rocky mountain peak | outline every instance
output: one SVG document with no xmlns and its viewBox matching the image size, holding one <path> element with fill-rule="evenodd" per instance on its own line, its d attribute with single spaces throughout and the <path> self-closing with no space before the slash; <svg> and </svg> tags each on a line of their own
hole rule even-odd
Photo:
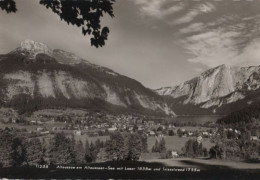
<svg viewBox="0 0 260 180">
<path fill-rule="evenodd" d="M 245 98 L 244 94 L 249 92 L 256 91 L 260 86 L 260 66 L 254 67 L 231 67 L 224 64 L 208 70 L 204 72 L 197 77 L 193 79 L 180 84 L 176 86 L 171 88 L 167 87 L 156 90 L 159 95 L 166 95 L 171 96 L 174 98 L 183 98 L 182 103 L 185 104 L 190 104 L 199 106 L 203 108 L 209 108 L 215 106 L 221 107 L 224 104 L 232 103 Z"/>
<path fill-rule="evenodd" d="M 24 40 L 19 47 L 7 54 L 0 56 L 0 82 L 4 82 L 5 86 L 0 86 L 0 102 L 5 102 L 7 106 L 12 105 L 6 103 L 11 103 L 15 104 L 20 103 L 16 108 L 26 112 L 36 110 L 31 108 L 31 103 L 36 103 L 35 106 L 43 108 L 58 108 L 62 107 L 83 108 L 94 110 L 98 110 L 142 113 L 147 114 L 174 115 L 174 113 L 168 106 L 164 99 L 150 89 L 146 88 L 139 82 L 125 76 L 120 75 L 112 70 L 89 62 L 72 53 L 62 50 L 49 48 L 46 44 L 41 43 L 30 40 Z"/>
<path fill-rule="evenodd" d="M 32 40 L 27 39 L 23 41 L 22 41 L 20 45 L 20 46 L 19 50 L 20 48 L 22 51 L 26 51 L 30 53 L 30 55 L 35 56 L 40 53 L 42 53 L 46 54 L 51 55 L 53 51 L 45 44 L 44 43 L 36 42 Z"/>
</svg>

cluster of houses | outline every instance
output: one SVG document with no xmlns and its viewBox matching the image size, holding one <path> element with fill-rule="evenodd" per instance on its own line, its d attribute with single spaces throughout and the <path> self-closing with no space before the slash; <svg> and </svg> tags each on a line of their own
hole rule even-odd
<svg viewBox="0 0 260 180">
<path fill-rule="evenodd" d="M 125 113 L 119 114 L 112 114 L 105 112 L 89 112 L 83 111 L 85 112 L 51 113 L 39 113 L 32 117 L 27 119 L 27 124 L 31 125 L 35 127 L 35 131 L 41 135 L 45 135 L 49 134 L 53 132 L 63 131 L 74 134 L 80 136 L 84 134 L 87 134 L 91 136 L 106 135 L 112 132 L 118 131 L 123 132 L 140 132 L 145 134 L 148 136 L 157 136 L 159 137 L 176 135 L 180 137 L 194 137 L 209 138 L 216 135 L 220 135 L 217 128 L 204 128 L 204 130 L 200 130 L 199 128 L 194 128 L 194 130 L 189 130 L 184 127 L 180 128 L 175 126 L 177 124 L 171 123 L 166 123 L 155 118 L 148 117 L 144 115 L 132 114 Z M 8 123 L 18 123 L 17 119 L 18 117 L 14 115 L 14 111 L 6 111 L 1 113 L 5 118 L 9 116 Z M 226 132 L 232 132 L 237 135 L 241 135 L 241 133 L 238 129 L 226 128 L 223 130 Z M 257 140 L 260 139 L 256 136 L 251 136 L 250 140 Z"/>
<path fill-rule="evenodd" d="M 38 114 L 34 116 L 27 119 L 27 124 L 35 127 L 35 132 L 41 135 L 46 135 L 54 132 L 65 131 L 63 132 L 73 133 L 76 135 L 80 136 L 84 134 L 88 134 L 92 136 L 97 136 L 101 134 L 106 134 L 117 131 L 124 132 L 141 132 L 149 136 L 156 136 L 161 137 L 169 135 L 177 135 L 177 128 L 172 124 L 166 124 L 161 121 L 155 120 L 143 115 L 123 114 L 113 114 L 97 112 L 90 112 L 78 113 L 72 112 L 70 113 L 46 113 Z M 193 132 L 187 131 L 182 127 L 182 137 L 191 136 L 197 135 Z M 203 137 L 212 135 L 208 132 L 201 132 Z M 12 123 L 16 123 L 14 120 Z"/>
<path fill-rule="evenodd" d="M 224 132 L 228 133 L 232 133 L 238 136 L 241 135 L 241 131 L 237 130 L 238 129 L 228 128 L 224 128 Z M 255 141 L 259 140 L 259 137 L 257 136 L 252 136 L 251 134 L 250 139 L 251 141 Z"/>
<path fill-rule="evenodd" d="M 0 108 L 0 122 L 5 123 L 16 123 L 20 121 L 20 117 L 19 119 L 17 112 L 15 110 L 8 108 Z"/>
</svg>

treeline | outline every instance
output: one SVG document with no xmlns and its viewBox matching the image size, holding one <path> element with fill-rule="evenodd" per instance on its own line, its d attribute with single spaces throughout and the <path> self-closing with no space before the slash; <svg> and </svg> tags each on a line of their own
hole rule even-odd
<svg viewBox="0 0 260 180">
<path fill-rule="evenodd" d="M 203 147 L 203 144 L 195 139 L 190 139 L 186 141 L 185 145 L 181 150 L 181 152 L 179 152 L 182 157 L 193 157 L 191 158 L 200 157 L 206 157 L 208 156 L 208 152 L 207 148 Z M 170 149 L 167 149 L 166 146 L 166 142 L 164 138 L 160 138 L 162 139 L 156 139 L 155 144 L 152 148 L 152 152 L 160 153 L 160 158 L 163 159 L 173 158 L 172 152 L 174 152 Z"/>
<path fill-rule="evenodd" d="M 210 158 L 220 159 L 237 160 L 257 160 L 260 155 L 260 146 L 259 142 L 255 141 L 249 141 L 251 140 L 244 141 L 239 139 L 233 140 L 235 139 L 226 140 L 223 140 L 217 143 L 216 144 L 215 146 L 211 147 L 209 152 Z"/>
<path fill-rule="evenodd" d="M 202 157 L 202 156 L 206 157 L 208 156 L 208 152 L 207 148 L 203 147 L 203 146 L 202 142 L 198 142 L 198 141 L 194 139 L 190 139 L 184 144 L 186 145 L 182 148 L 183 154 L 186 157 L 191 157 L 193 158 L 198 157 Z"/>
<path fill-rule="evenodd" d="M 158 138 L 157 140 L 156 138 L 155 144 L 152 148 L 152 153 L 158 153 L 160 154 L 159 158 L 163 159 L 172 158 L 172 153 L 171 153 L 172 151 L 171 150 L 166 148 L 166 142 L 164 138 Z"/>
<path fill-rule="evenodd" d="M 29 114 L 29 115 L 36 111 L 43 109 L 55 109 L 74 108 L 78 108 L 94 110 L 103 107 L 104 110 L 106 106 L 110 106 L 106 102 L 98 99 L 89 100 L 83 99 L 79 100 L 73 99 L 66 99 L 65 97 L 61 96 L 58 98 L 49 97 L 47 98 L 43 98 L 40 96 L 32 98 L 30 95 L 24 94 L 20 94 L 15 96 L 10 101 L 4 104 L 5 107 L 11 107 L 17 110 L 19 114 Z"/>
<path fill-rule="evenodd" d="M 110 140 L 109 140 L 105 149 L 105 152 L 107 160 L 117 160 L 115 161 L 122 160 L 138 160 L 140 157 L 142 152 L 147 152 L 147 146 L 148 148 L 147 141 L 147 137 L 144 135 L 136 133 L 122 133 L 116 132 L 110 136 Z"/>
<path fill-rule="evenodd" d="M 152 148 L 151 152 L 154 153 L 159 153 L 159 158 L 162 159 L 166 159 L 173 158 L 172 154 L 172 150 L 171 149 L 167 149 L 166 146 L 166 142 L 164 138 L 157 138 L 153 147 Z"/>
<path fill-rule="evenodd" d="M 238 160 L 247 160 L 258 159 L 260 152 L 260 144 L 259 140 L 260 134 L 260 105 L 253 105 L 239 111 L 234 112 L 227 116 L 218 120 L 217 122 L 218 126 L 218 132 L 220 136 L 216 137 L 213 139 L 217 144 L 211 148 L 209 152 L 211 158 L 227 159 Z"/>
<path fill-rule="evenodd" d="M 46 140 L 37 138 L 26 138 L 18 136 L 17 134 L 9 130 L 0 130 L 0 167 L 29 166 L 44 164 L 55 165 L 59 164 L 68 165 L 74 165 L 94 162 L 126 160 L 134 161 L 139 159 L 142 152 L 147 151 L 147 138 L 139 134 L 134 134 L 116 133 L 111 135 L 110 139 L 105 142 L 98 140 L 95 143 L 86 141 L 84 146 L 82 141 L 76 141 L 73 136 L 67 136 L 63 133 L 57 133 L 47 142 Z"/>
<path fill-rule="evenodd" d="M 13 108 L 18 111 L 19 114 L 25 114 L 29 115 L 36 111 L 44 109 L 64 109 L 68 108 L 83 109 L 87 109 L 91 111 L 100 111 L 101 108 L 103 110 L 101 111 L 119 113 L 126 112 L 125 108 L 114 105 L 111 104 L 101 99 L 96 98 L 92 99 L 90 99 L 84 98 L 79 100 L 74 98 L 70 99 L 66 99 L 63 95 L 61 95 L 57 98 L 50 97 L 46 98 L 44 98 L 39 95 L 40 96 L 31 97 L 30 95 L 24 94 L 20 94 L 15 96 L 9 101 L 1 105 L 5 107 L 9 107 Z"/>
<path fill-rule="evenodd" d="M 227 116 L 218 120 L 217 119 L 217 124 L 225 126 L 228 126 L 236 128 L 243 128 L 251 125 L 253 126 L 257 124 L 260 124 L 260 105 L 253 105 L 255 106 L 251 106 L 236 112 L 234 112 Z"/>
</svg>

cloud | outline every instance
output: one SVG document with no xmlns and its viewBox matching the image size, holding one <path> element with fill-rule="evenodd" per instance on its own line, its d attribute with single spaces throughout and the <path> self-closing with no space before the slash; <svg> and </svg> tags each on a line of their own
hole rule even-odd
<svg viewBox="0 0 260 180">
<path fill-rule="evenodd" d="M 199 15 L 207 13 L 209 13 L 215 10 L 215 6 L 213 4 L 209 3 L 204 3 L 206 4 L 200 4 L 196 6 L 196 7 L 192 9 L 183 16 L 175 20 L 174 20 L 172 24 L 175 25 L 186 23 L 188 23 L 192 21 L 193 19 Z"/>
<path fill-rule="evenodd" d="M 180 11 L 184 9 L 185 5 L 185 4 L 181 2 L 177 2 L 177 4 L 175 0 L 134 0 L 133 2 L 137 5 L 139 6 L 141 14 L 145 16 L 153 17 L 161 19 L 165 18 L 165 17 Z"/>
<path fill-rule="evenodd" d="M 212 31 L 199 34 L 191 36 L 182 41 L 184 46 L 193 57 L 187 60 L 193 63 L 198 63 L 210 67 L 214 67 L 219 65 L 224 64 L 232 66 L 256 66 L 260 65 L 260 38 L 254 40 L 249 43 L 245 48 L 241 49 L 237 45 L 237 38 L 241 37 L 241 32 L 237 32 L 233 31 L 224 32 L 224 30 L 220 31 L 216 30 L 217 31 Z"/>
<path fill-rule="evenodd" d="M 260 64 L 260 37 L 252 42 L 237 56 L 235 60 L 236 60 L 236 64 L 240 66 L 259 66 Z"/>
<path fill-rule="evenodd" d="M 141 13 L 146 16 L 159 19 L 167 23 L 172 28 L 174 45 L 179 42 L 187 51 L 185 52 L 192 56 L 187 61 L 211 67 L 217 66 L 221 64 L 226 64 L 231 66 L 242 65 L 260 65 L 260 15 L 259 10 L 260 6 L 260 2 L 254 1 L 250 2 L 244 1 L 210 1 L 206 0 L 192 1 L 181 0 L 177 2 L 174 0 L 134 0 L 135 4 L 139 7 Z"/>
<path fill-rule="evenodd" d="M 218 65 L 221 64 L 232 63 L 231 60 L 232 60 L 237 56 L 237 52 L 235 48 L 235 42 L 233 39 L 239 36 L 241 34 L 238 32 L 225 32 L 222 30 L 214 30 L 216 31 L 211 31 L 191 36 L 187 38 L 183 41 L 182 42 L 184 46 L 188 51 L 188 53 L 192 54 L 193 58 L 188 59 L 189 62 L 198 63 L 205 65 L 209 67 L 213 67 Z"/>
<path fill-rule="evenodd" d="M 197 16 L 200 14 L 200 11 L 196 10 L 193 10 L 189 12 L 184 16 L 179 18 L 172 23 L 174 25 L 180 24 L 187 23 L 191 21 Z"/>
<path fill-rule="evenodd" d="M 191 24 L 186 27 L 179 30 L 180 35 L 181 34 L 185 34 L 190 33 L 200 32 L 204 30 L 206 26 L 205 27 L 204 23 L 198 22 L 200 23 L 195 23 Z"/>
<path fill-rule="evenodd" d="M 172 25 L 181 24 L 190 22 L 196 17 L 201 14 L 209 13 L 215 10 L 215 6 L 211 3 L 206 2 L 206 3 L 195 2 L 189 3 L 185 1 L 167 0 L 134 0 L 133 2 L 138 6 L 142 15 L 156 18 L 165 20 L 168 23 Z M 170 15 L 172 15 L 180 12 L 182 12 L 183 15 L 175 19 L 175 18 Z"/>
<path fill-rule="evenodd" d="M 183 46 L 192 57 L 188 59 L 189 62 L 202 64 L 208 67 L 214 67 L 222 64 L 226 64 L 232 66 L 239 66 L 260 65 L 260 25 L 259 14 L 252 15 L 249 13 L 245 15 L 243 14 L 239 14 L 231 13 L 230 15 L 224 14 L 218 17 L 216 17 L 214 21 L 201 22 L 197 21 L 188 24 L 178 30 L 179 35 L 179 40 Z M 204 11 L 210 11 L 208 8 L 204 7 Z"/>
</svg>

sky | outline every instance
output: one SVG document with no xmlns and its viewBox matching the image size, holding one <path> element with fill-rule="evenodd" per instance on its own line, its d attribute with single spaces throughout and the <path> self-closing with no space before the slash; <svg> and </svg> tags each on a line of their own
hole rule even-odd
<svg viewBox="0 0 260 180">
<path fill-rule="evenodd" d="M 61 21 L 59 17 L 50 10 L 39 4 L 38 0 L 16 0 L 18 12 L 10 14 L 0 10 L 0 54 L 7 53 L 19 46 L 21 41 L 28 39 L 47 44 L 50 48 L 57 49 L 61 49 L 72 52 L 89 61 L 96 64 L 107 67 L 121 74 L 137 80 L 144 84 L 146 87 L 154 89 L 167 86 L 173 86 L 197 76 L 204 71 L 213 67 L 224 64 L 231 66 L 260 66 L 260 0 L 117 0 L 113 6 L 115 17 L 105 16 L 102 20 L 102 25 L 108 26 L 110 31 L 105 47 L 97 48 L 90 46 L 90 41 L 88 36 L 83 36 L 80 29 Z"/>
</svg>

